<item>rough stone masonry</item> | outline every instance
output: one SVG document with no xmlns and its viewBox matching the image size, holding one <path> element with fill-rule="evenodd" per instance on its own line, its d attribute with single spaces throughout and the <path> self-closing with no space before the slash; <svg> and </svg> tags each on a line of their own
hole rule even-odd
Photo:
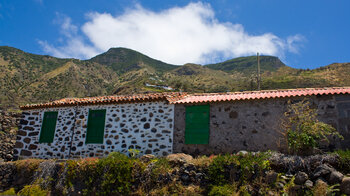
<svg viewBox="0 0 350 196">
<path fill-rule="evenodd" d="M 140 154 L 152 154 L 161 156 L 165 156 L 172 153 L 173 143 L 173 116 L 174 105 L 170 105 L 163 102 L 143 102 L 141 103 L 133 103 L 110 105 L 104 105 L 65 107 L 26 110 L 21 121 L 14 152 L 17 157 L 58 158 L 101 157 L 106 155 L 114 151 L 118 151 L 124 153 L 128 153 L 128 149 L 136 149 L 140 150 Z M 106 109 L 106 117 L 103 144 L 85 144 L 87 126 L 87 122 L 89 109 Z M 39 143 L 39 137 L 44 111 L 58 111 L 57 123 L 53 143 Z"/>
</svg>

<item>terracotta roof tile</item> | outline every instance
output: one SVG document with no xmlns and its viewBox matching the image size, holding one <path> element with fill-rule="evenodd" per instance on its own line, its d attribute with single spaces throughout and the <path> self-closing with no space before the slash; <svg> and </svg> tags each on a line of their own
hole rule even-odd
<svg viewBox="0 0 350 196">
<path fill-rule="evenodd" d="M 300 96 L 322 95 L 345 94 L 350 94 L 350 87 L 326 87 L 324 88 L 314 88 L 292 89 L 271 90 L 253 91 L 238 92 L 218 93 L 212 93 L 190 94 L 183 98 L 172 103 L 176 104 L 197 103 L 217 102 L 222 101 L 250 100 L 248 99 L 263 99 L 280 98 Z"/>
<path fill-rule="evenodd" d="M 43 108 L 56 107 L 68 106 L 81 105 L 107 104 L 110 103 L 126 103 L 135 102 L 156 101 L 160 101 L 165 100 L 170 102 L 174 102 L 184 97 L 188 93 L 171 92 L 173 93 L 159 93 L 145 94 L 123 95 L 104 96 L 98 97 L 76 98 L 66 98 L 46 103 L 34 104 L 22 106 L 19 107 L 24 110 L 29 109 Z"/>
<path fill-rule="evenodd" d="M 301 96 L 322 95 L 345 94 L 350 94 L 350 87 L 327 87 L 325 88 L 314 88 L 292 89 L 271 90 L 253 91 L 236 92 L 218 93 L 202 93 L 192 94 L 175 92 L 169 93 L 136 94 L 134 95 L 124 95 L 104 96 L 98 97 L 76 98 L 66 98 L 54 101 L 47 103 L 36 104 L 21 106 L 20 108 L 24 110 L 28 109 L 43 108 L 67 106 L 82 105 L 107 104 L 120 103 L 129 103 L 151 101 L 160 101 L 164 100 L 172 104 L 204 103 L 210 102 L 233 101 L 241 100 L 262 99 L 267 99 L 291 97 Z"/>
</svg>

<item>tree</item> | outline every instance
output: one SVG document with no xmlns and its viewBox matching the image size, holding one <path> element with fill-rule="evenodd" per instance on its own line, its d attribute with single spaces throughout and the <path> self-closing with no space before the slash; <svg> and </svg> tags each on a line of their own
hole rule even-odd
<svg viewBox="0 0 350 196">
<path fill-rule="evenodd" d="M 317 118 L 317 110 L 310 107 L 310 102 L 305 99 L 303 101 L 297 102 L 292 104 L 291 101 L 288 101 L 288 105 L 287 112 L 284 113 L 284 118 L 282 122 L 282 126 L 284 131 L 289 152 L 293 154 L 307 154 L 314 151 L 319 145 L 321 141 L 329 142 L 328 137 L 333 136 L 343 139 L 343 137 L 339 134 L 335 128 L 330 125 L 320 121 Z"/>
</svg>

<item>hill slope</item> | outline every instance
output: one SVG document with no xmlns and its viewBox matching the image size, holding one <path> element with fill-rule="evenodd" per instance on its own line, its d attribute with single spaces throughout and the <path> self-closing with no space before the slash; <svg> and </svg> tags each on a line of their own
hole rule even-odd
<svg viewBox="0 0 350 196">
<path fill-rule="evenodd" d="M 207 92 L 217 92 L 251 90 L 256 90 L 256 56 L 242 57 L 215 64 L 205 65 L 187 64 L 182 66 L 172 65 L 153 59 L 133 50 L 122 48 L 113 48 L 89 60 L 63 59 L 47 56 L 30 54 L 14 48 L 3 46 L 0 50 L 0 108 L 16 108 L 20 104 L 44 102 L 65 97 L 78 97 L 136 93 L 170 91 Z M 266 56 L 261 56 L 262 84 L 262 89 L 292 88 L 334 86 L 350 86 L 350 80 L 347 76 L 350 72 L 350 63 L 338 63 L 312 70 L 295 69 L 287 66 L 276 57 Z"/>
<path fill-rule="evenodd" d="M 257 57 L 255 56 L 251 56 L 247 57 L 241 57 L 229 60 L 221 63 L 213 64 L 206 65 L 208 68 L 217 70 L 221 70 L 227 72 L 241 72 L 247 74 L 251 74 L 252 72 L 256 72 L 257 68 Z M 267 71 L 275 71 L 282 67 L 283 67 L 287 66 L 276 57 L 272 56 L 260 56 L 260 60 L 261 70 L 262 72 Z"/>
<path fill-rule="evenodd" d="M 153 69 L 158 72 L 163 72 L 171 70 L 176 68 L 178 66 L 168 64 L 151 58 L 136 51 L 130 49 L 124 48 L 111 48 L 106 52 L 96 56 L 88 61 L 96 62 L 100 64 L 109 66 L 115 71 L 119 73 L 124 73 L 133 70 L 137 70 L 146 67 Z"/>
</svg>

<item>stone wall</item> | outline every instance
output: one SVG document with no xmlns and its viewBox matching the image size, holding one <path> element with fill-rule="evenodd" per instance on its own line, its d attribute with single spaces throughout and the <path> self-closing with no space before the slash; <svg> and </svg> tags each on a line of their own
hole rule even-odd
<svg viewBox="0 0 350 196">
<path fill-rule="evenodd" d="M 8 161 L 12 160 L 13 156 L 13 149 L 16 139 L 17 130 L 19 119 L 20 121 L 21 114 L 19 113 L 5 111 L 0 109 L 0 161 L 3 160 Z"/>
<path fill-rule="evenodd" d="M 250 100 L 231 102 L 210 103 L 210 125 L 209 144 L 199 145 L 189 144 L 185 144 L 185 105 L 175 105 L 174 147 L 173 152 L 182 152 L 195 155 L 200 154 L 232 153 L 242 150 L 256 151 L 277 150 L 285 150 L 284 138 L 281 130 L 280 123 L 287 106 L 288 99 L 266 99 L 262 100 Z M 350 129 L 350 95 L 335 96 L 315 96 L 309 97 L 314 107 L 318 108 L 319 119 L 334 126 L 346 139 L 341 142 L 333 142 L 328 148 L 350 147 L 349 143 L 350 137 L 349 133 Z M 296 101 L 304 99 L 304 97 L 292 98 Z"/>
<path fill-rule="evenodd" d="M 173 127 L 173 115 L 174 106 L 166 104 L 165 102 L 147 102 L 143 103 L 136 103 L 112 105 L 104 105 L 52 108 L 23 111 L 23 117 L 18 134 L 14 152 L 19 157 L 56 158 L 100 157 L 104 156 L 114 151 L 128 153 L 128 149 L 136 149 L 140 150 L 140 154 L 153 154 L 163 156 L 172 153 Z M 106 109 L 106 118 L 104 136 L 103 144 L 85 144 L 88 115 L 89 109 Z M 52 143 L 39 143 L 39 137 L 44 111 L 58 111 L 58 116 L 54 140 Z"/>
</svg>

